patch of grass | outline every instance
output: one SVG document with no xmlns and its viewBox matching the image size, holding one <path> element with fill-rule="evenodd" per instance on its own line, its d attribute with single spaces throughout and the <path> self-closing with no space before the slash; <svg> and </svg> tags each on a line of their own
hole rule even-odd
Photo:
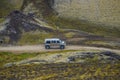
<svg viewBox="0 0 120 80">
<path fill-rule="evenodd" d="M 115 49 L 119 49 L 120 47 L 119 43 L 106 41 L 98 41 L 100 40 L 96 41 L 94 40 L 91 40 L 84 42 L 86 45 L 94 45 L 100 47 L 98 46 L 105 47 Z"/>
<path fill-rule="evenodd" d="M 18 44 L 21 45 L 29 44 L 30 45 L 37 44 L 41 44 L 42 43 L 43 45 L 44 41 L 45 38 L 49 38 L 53 37 L 53 34 L 52 33 L 38 32 L 27 32 L 29 33 L 25 33 L 21 36 L 23 37 L 19 40 Z"/>
<path fill-rule="evenodd" d="M 13 5 L 8 2 L 10 1 L 5 0 L 1 0 L 0 3 L 0 17 L 4 17 L 8 15 L 10 11 L 11 13 L 12 9 L 13 11 L 14 9 Z"/>
<path fill-rule="evenodd" d="M 34 57 L 38 55 L 47 54 L 49 55 L 50 54 L 60 53 L 73 52 L 78 50 L 61 50 L 59 51 L 51 51 L 45 52 L 31 53 L 18 53 L 4 52 L 0 52 L 0 64 L 2 68 L 3 66 L 3 65 L 7 63 L 20 61 L 26 59 Z"/>
<path fill-rule="evenodd" d="M 2 64 L 3 65 L 10 62 L 15 62 L 25 59 L 29 58 L 34 57 L 39 54 L 37 53 L 32 54 L 28 53 L 16 54 L 18 53 L 15 54 L 10 52 L 0 52 L 0 64 L 2 68 Z"/>
<path fill-rule="evenodd" d="M 45 80 L 49 79 L 50 80 L 57 80 L 55 79 L 60 80 L 99 80 L 97 79 L 102 80 L 119 80 L 120 73 L 119 75 L 120 68 L 119 70 L 120 64 L 118 63 L 105 63 L 93 62 L 95 63 L 91 62 L 87 62 L 89 63 L 66 63 L 50 64 L 41 64 L 37 65 L 33 64 L 35 65 L 13 66 L 14 67 L 4 68 L 0 69 L 1 70 L 0 72 L 0 76 L 2 80 L 3 78 L 8 80 L 11 79 L 22 79 L 37 80 L 41 80 L 39 79 Z"/>
<path fill-rule="evenodd" d="M 99 80 L 97 79 L 104 80 L 119 80 L 120 73 L 119 75 L 120 69 L 119 70 L 120 65 L 120 61 L 113 63 L 105 62 L 107 63 L 102 63 L 97 60 L 99 58 L 96 56 L 92 59 L 85 59 L 89 61 L 82 63 L 60 63 L 42 64 L 36 64 L 26 65 L 18 66 L 4 67 L 0 67 L 0 78 L 3 79 L 9 80 L 10 79 L 21 79 L 38 80 L 42 79 L 43 80 L 48 80 L 46 79 L 53 80 L 72 80 Z M 29 58 L 34 57 L 38 55 L 45 54 L 51 54 L 69 52 L 74 52 L 74 50 L 64 50 L 60 51 L 45 52 L 37 53 L 29 53 L 15 54 L 7 52 L 0 52 L 0 65 L 2 65 L 9 62 L 20 61 L 20 60 Z"/>
<path fill-rule="evenodd" d="M 51 54 L 60 53 L 73 52 L 80 51 L 78 50 L 61 50 L 57 51 L 48 51 L 47 54 Z M 82 51 L 82 50 L 81 49 L 81 51 Z M 84 51 L 84 50 L 83 49 L 83 51 Z"/>
<path fill-rule="evenodd" d="M 51 74 L 42 76 L 39 78 L 33 79 L 36 80 L 45 80 L 53 78 L 58 75 L 56 74 Z"/>
<path fill-rule="evenodd" d="M 71 38 L 76 34 L 72 32 L 68 32 L 70 33 L 66 33 L 65 36 L 67 38 Z"/>
<path fill-rule="evenodd" d="M 86 44 L 109 44 L 107 42 L 103 41 L 87 41 Z"/>
<path fill-rule="evenodd" d="M 0 23 L 4 21 L 5 19 L 4 18 L 0 18 Z"/>
<path fill-rule="evenodd" d="M 107 26 L 103 24 L 99 24 L 92 22 L 82 20 L 69 18 L 63 18 L 59 17 L 52 15 L 54 16 L 46 16 L 45 19 L 50 23 L 48 24 L 53 24 L 51 25 L 56 26 L 62 29 L 74 29 L 84 31 L 90 33 L 91 33 L 102 36 L 109 36 L 116 37 L 120 37 L 119 33 L 120 35 L 120 28 L 111 26 Z"/>
<path fill-rule="evenodd" d="M 20 0 L 21 1 L 17 0 L 11 0 L 13 1 L 5 0 L 1 0 L 0 3 L 0 17 L 5 17 L 11 12 L 14 10 L 19 10 L 22 4 L 22 1 Z"/>
</svg>

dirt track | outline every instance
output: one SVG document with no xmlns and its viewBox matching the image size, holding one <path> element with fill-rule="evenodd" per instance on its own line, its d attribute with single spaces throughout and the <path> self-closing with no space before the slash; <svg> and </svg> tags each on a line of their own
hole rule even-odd
<svg viewBox="0 0 120 80">
<path fill-rule="evenodd" d="M 54 51 L 60 51 L 60 49 L 52 49 L 46 50 L 44 47 L 44 45 L 28 45 L 24 46 L 14 46 L 4 47 L 0 47 L 0 52 L 4 51 L 11 52 L 21 53 L 26 52 L 31 52 L 29 53 L 34 52 L 41 52 Z M 84 50 L 88 51 L 93 50 L 108 51 L 116 52 L 116 53 L 120 54 L 120 50 L 106 48 L 92 47 L 84 46 L 70 45 L 68 46 L 67 46 L 65 50 Z"/>
</svg>

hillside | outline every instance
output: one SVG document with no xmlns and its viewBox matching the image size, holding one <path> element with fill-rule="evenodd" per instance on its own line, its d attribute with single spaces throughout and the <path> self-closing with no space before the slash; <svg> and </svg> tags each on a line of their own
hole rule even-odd
<svg viewBox="0 0 120 80">
<path fill-rule="evenodd" d="M 120 28 L 119 24 L 120 26 L 120 8 L 119 10 L 120 4 L 119 6 L 120 2 L 119 0 L 108 0 L 110 1 L 106 0 L 54 0 L 54 3 L 52 7 L 58 12 L 59 16 L 65 17 L 78 19 L 88 21 L 92 21 L 96 23 L 107 24 L 105 25 L 119 26 Z"/>
<path fill-rule="evenodd" d="M 25 15 L 32 14 L 34 15 L 34 20 L 35 21 L 31 20 L 26 21 L 28 25 L 28 23 L 34 22 L 34 25 L 44 26 L 45 27 L 49 27 L 47 26 L 54 28 L 54 31 L 50 33 L 42 29 L 40 31 L 38 28 L 34 31 L 32 30 L 26 33 L 27 32 L 24 32 L 22 28 L 25 26 L 20 24 L 19 29 L 20 31 L 21 29 L 21 33 L 19 37 L 18 36 L 19 41 L 17 40 L 19 44 L 24 44 L 28 42 L 28 44 L 37 44 L 42 42 L 45 38 L 50 37 L 59 37 L 65 39 L 69 42 L 67 43 L 77 44 L 75 43 L 84 44 L 88 44 L 92 43 L 87 40 L 101 41 L 102 39 L 102 43 L 105 43 L 103 46 L 110 45 L 111 47 L 111 42 L 112 42 L 115 40 L 116 43 L 115 44 L 119 43 L 119 39 L 116 39 L 120 37 L 120 28 L 119 23 L 120 19 L 119 14 L 119 1 L 117 0 L 111 1 L 113 0 L 111 0 L 108 2 L 105 0 L 99 0 L 96 2 L 95 3 L 96 0 L 34 0 L 36 1 L 30 0 L 10 0 L 9 4 L 7 0 L 3 0 L 5 1 L 1 1 L 0 6 L 0 17 L 1 15 L 0 22 L 6 23 L 3 21 L 7 21 L 6 17 L 8 17 L 10 13 L 16 11 L 16 9 Z M 3 29 L 7 26 L 3 24 L 4 25 L 0 25 L 0 26 Z M 40 40 L 38 41 L 36 41 L 35 36 Z M 30 28 L 31 24 L 30 23 L 28 28 Z M 18 26 L 12 25 L 17 28 Z M 104 38 L 105 37 L 109 37 L 108 39 Z M 77 42 L 72 41 L 74 40 L 77 40 Z M 23 17 L 23 23 L 25 19 Z M 8 38 L 6 39 L 11 39 L 11 38 L 6 37 Z M 114 40 L 111 38 L 112 37 L 114 37 Z M 83 38 L 85 40 L 80 40 Z M 106 41 L 110 41 L 110 42 L 107 42 L 106 44 Z M 21 18 L 17 17 L 20 19 L 22 19 Z M 97 36 L 97 38 L 94 37 Z M 13 40 L 15 41 L 16 40 L 12 39 Z M 3 6 L 6 5 L 5 7 Z M 10 9 L 7 8 L 9 7 Z M 22 22 L 20 23 L 21 24 L 22 24 Z"/>
<path fill-rule="evenodd" d="M 50 14 L 54 11 L 57 12 L 58 16 L 65 18 L 77 19 L 81 20 L 90 21 L 94 21 L 96 23 L 107 24 L 105 25 L 119 26 L 120 22 L 120 14 L 119 16 L 120 8 L 119 10 L 120 4 L 119 6 L 120 1 L 118 0 L 113 0 L 115 1 L 111 0 L 107 1 L 108 0 L 96 0 L 98 1 L 94 0 L 38 0 L 34 1 L 30 0 L 10 0 L 8 3 L 8 0 L 5 0 L 0 2 L 0 13 L 1 11 L 0 15 L 2 16 L 3 15 L 2 12 L 9 13 L 9 11 L 11 11 L 17 9 L 21 9 L 26 12 L 35 12 L 40 15 L 40 14 L 41 12 L 43 16 Z M 3 6 L 6 5 L 5 7 Z M 40 13 L 38 13 L 39 11 Z"/>
<path fill-rule="evenodd" d="M 120 1 L 116 0 L 115 1 L 111 0 L 109 2 L 106 0 L 97 0 L 99 1 L 93 0 L 58 0 L 41 0 L 35 1 L 27 0 L 22 8 L 22 10 L 26 13 L 30 12 L 34 12 L 37 16 L 37 17 L 41 18 L 45 20 L 54 27 L 58 26 L 60 28 L 70 29 L 74 29 L 81 30 L 86 32 L 95 34 L 105 36 L 109 36 L 120 37 L 119 35 L 120 29 L 120 19 L 119 10 L 120 12 L 119 5 Z"/>
</svg>

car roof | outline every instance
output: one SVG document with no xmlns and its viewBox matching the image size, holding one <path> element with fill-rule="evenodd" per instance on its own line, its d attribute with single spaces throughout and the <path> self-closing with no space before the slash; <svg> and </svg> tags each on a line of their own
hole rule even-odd
<svg viewBox="0 0 120 80">
<path fill-rule="evenodd" d="M 61 40 L 58 38 L 47 38 L 49 39 L 45 39 L 45 41 L 52 40 Z"/>
</svg>

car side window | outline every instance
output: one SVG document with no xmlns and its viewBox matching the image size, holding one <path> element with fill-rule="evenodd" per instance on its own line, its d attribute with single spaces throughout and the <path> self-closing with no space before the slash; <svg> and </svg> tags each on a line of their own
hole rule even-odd
<svg viewBox="0 0 120 80">
<path fill-rule="evenodd" d="M 57 41 L 57 43 L 60 43 L 60 41 Z"/>
<path fill-rule="evenodd" d="M 51 41 L 47 41 L 45 42 L 49 44 L 50 42 Z"/>
</svg>

